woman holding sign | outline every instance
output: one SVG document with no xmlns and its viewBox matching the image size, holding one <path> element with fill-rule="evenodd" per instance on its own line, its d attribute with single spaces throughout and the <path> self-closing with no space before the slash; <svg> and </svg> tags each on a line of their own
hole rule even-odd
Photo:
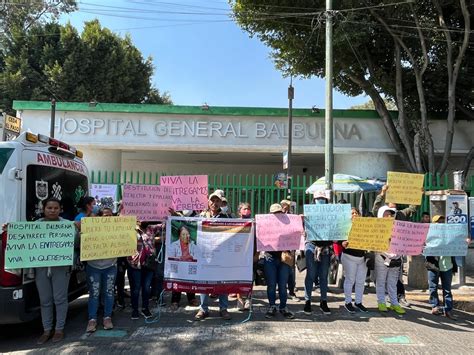
<svg viewBox="0 0 474 355">
<path fill-rule="evenodd" d="M 40 300 L 41 310 L 41 315 L 44 332 L 38 340 L 36 344 L 43 344 L 52 338 L 52 342 L 60 342 L 64 337 L 64 328 L 66 320 L 68 308 L 68 288 L 71 271 L 71 266 L 55 266 L 53 267 L 43 267 L 35 268 L 35 280 Z M 44 218 L 37 221 L 52 221 L 50 222 L 65 221 L 59 215 L 61 211 L 61 205 L 60 201 L 54 198 L 44 200 L 43 205 Z M 56 323 L 54 333 L 53 332 L 54 307 L 56 310 Z"/>
<path fill-rule="evenodd" d="M 88 260 L 86 267 L 86 272 L 89 290 L 88 313 L 88 324 L 86 330 L 89 333 L 95 332 L 97 327 L 97 315 L 100 299 L 102 299 L 104 303 L 103 328 L 107 330 L 113 329 L 113 324 L 111 319 L 114 302 L 114 294 L 115 282 L 117 271 L 117 258 L 108 258 L 110 259 Z M 109 208 L 104 208 L 102 211 L 102 217 L 109 217 L 113 216 L 112 210 Z M 112 234 L 109 238 L 113 238 Z"/>
<path fill-rule="evenodd" d="M 365 281 L 367 273 L 367 267 L 365 259 L 365 250 L 351 249 L 348 241 L 343 241 L 342 244 L 343 250 L 341 260 L 344 271 L 344 279 L 345 309 L 350 313 L 355 313 L 356 309 L 362 312 L 369 312 L 363 305 L 362 302 Z M 352 208 L 351 213 L 353 219 L 361 216 L 358 208 Z M 355 305 L 352 304 L 352 291 L 353 287 L 355 291 Z"/>
<path fill-rule="evenodd" d="M 378 306 L 378 310 L 381 312 L 387 312 L 389 309 L 394 311 L 400 315 L 407 313 L 399 304 L 397 293 L 397 283 L 399 279 L 400 269 L 402 262 L 401 256 L 388 253 L 376 253 L 375 259 L 376 291 Z M 394 218 L 396 213 L 396 209 L 387 206 L 383 206 L 378 210 L 377 218 Z M 386 290 L 390 299 L 390 307 L 386 307 L 385 296 Z"/>
</svg>

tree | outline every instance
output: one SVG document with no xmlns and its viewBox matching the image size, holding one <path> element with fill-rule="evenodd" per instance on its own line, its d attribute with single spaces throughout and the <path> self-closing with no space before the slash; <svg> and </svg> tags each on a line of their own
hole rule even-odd
<svg viewBox="0 0 474 355">
<path fill-rule="evenodd" d="M 2 57 L 4 65 L 0 74 L 0 83 L 1 105 L 6 111 L 11 110 L 12 99 L 35 100 L 47 100 L 54 96 L 58 101 L 88 102 L 94 100 L 101 102 L 144 103 L 172 103 L 168 94 L 160 95 L 159 91 L 150 84 L 154 69 L 151 58 L 144 59 L 140 52 L 133 44 L 129 36 L 122 38 L 101 26 L 98 20 L 86 22 L 81 36 L 70 24 L 62 26 L 56 23 L 36 24 L 26 30 L 17 28 L 12 30 L 10 38 L 6 40 Z"/>
<path fill-rule="evenodd" d="M 363 104 L 351 106 L 349 109 L 358 110 L 375 110 L 375 105 L 373 101 L 371 100 L 369 100 L 369 101 Z M 392 101 L 385 99 L 384 100 L 385 104 L 388 110 L 397 110 L 396 104 Z"/>
<path fill-rule="evenodd" d="M 424 0 L 402 2 L 398 0 L 386 1 L 382 4 L 378 1 L 355 1 L 345 0 L 337 2 L 338 8 L 328 13 L 324 12 L 325 0 L 270 0 L 262 3 L 251 0 L 231 0 L 236 21 L 251 35 L 255 35 L 272 48 L 276 66 L 287 75 L 324 76 L 324 24 L 326 15 L 334 18 L 334 82 L 337 89 L 345 94 L 354 96 L 364 93 L 370 97 L 383 122 L 394 148 L 409 171 L 416 172 L 445 172 L 451 152 L 455 119 L 463 114 L 466 118 L 474 105 L 472 86 L 473 77 L 468 70 L 473 69 L 474 49 L 468 46 L 473 36 L 471 32 L 471 11 L 466 0 Z M 428 118 L 428 112 L 440 115 L 447 121 L 444 152 L 439 165 L 435 166 L 435 156 Z M 396 103 L 399 117 L 395 121 L 389 112 L 384 97 Z"/>
<path fill-rule="evenodd" d="M 77 9 L 76 0 L 33 0 L 29 1 L 19 0 L 0 1 L 0 28 L 1 36 L 9 36 L 12 29 L 28 30 L 33 25 L 45 21 L 46 19 L 53 20 L 58 18 L 60 14 L 73 12 Z"/>
</svg>

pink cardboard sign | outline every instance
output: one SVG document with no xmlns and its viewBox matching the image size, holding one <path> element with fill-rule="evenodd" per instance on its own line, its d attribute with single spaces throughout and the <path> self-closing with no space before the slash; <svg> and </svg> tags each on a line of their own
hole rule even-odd
<svg viewBox="0 0 474 355">
<path fill-rule="evenodd" d="M 401 255 L 410 255 L 412 256 L 421 254 L 424 246 L 430 225 L 429 223 L 416 223 L 396 220 L 393 225 L 389 253 Z"/>
<path fill-rule="evenodd" d="M 162 220 L 169 215 L 168 209 L 172 206 L 172 189 L 166 186 L 150 185 L 126 184 L 123 189 L 123 196 L 122 200 L 123 208 L 121 212 L 122 215 L 136 216 L 139 221 L 155 221 Z"/>
<path fill-rule="evenodd" d="M 191 175 L 187 176 L 160 176 L 160 186 L 168 186 L 172 188 L 173 201 L 172 206 L 176 211 L 189 210 L 205 210 L 208 206 L 208 175 Z"/>
<path fill-rule="evenodd" d="M 300 250 L 301 248 L 302 235 L 304 234 L 304 230 L 301 216 L 292 214 L 266 214 L 264 215 L 256 215 L 256 227 L 257 249 L 259 251 L 275 251 Z"/>
</svg>

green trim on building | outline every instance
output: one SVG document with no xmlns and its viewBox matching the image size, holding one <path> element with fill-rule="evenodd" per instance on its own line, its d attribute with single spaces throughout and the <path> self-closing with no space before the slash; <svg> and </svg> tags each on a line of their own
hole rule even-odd
<svg viewBox="0 0 474 355">
<path fill-rule="evenodd" d="M 175 115 L 227 116 L 245 116 L 288 117 L 288 108 L 269 108 L 247 107 L 210 107 L 206 110 L 199 106 L 158 105 L 143 104 L 103 103 L 97 103 L 95 107 L 91 107 L 88 103 L 58 102 L 56 106 L 57 111 L 103 112 L 128 113 L 170 114 Z M 334 110 L 333 114 L 335 118 L 374 119 L 379 119 L 378 113 L 373 110 Z M 19 101 L 15 100 L 12 107 L 16 110 L 35 110 L 50 111 L 51 107 L 50 102 L 40 101 Z M 293 109 L 293 117 L 311 117 L 324 118 L 324 110 L 320 109 L 318 112 L 314 112 L 310 109 Z"/>
</svg>

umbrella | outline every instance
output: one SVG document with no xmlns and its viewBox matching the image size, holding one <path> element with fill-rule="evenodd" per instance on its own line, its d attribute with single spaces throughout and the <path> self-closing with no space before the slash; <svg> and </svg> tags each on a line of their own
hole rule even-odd
<svg viewBox="0 0 474 355">
<path fill-rule="evenodd" d="M 359 177 L 345 174 L 333 174 L 333 188 L 334 192 L 339 193 L 347 193 L 370 192 L 377 191 L 381 189 L 380 184 L 375 184 Z M 321 177 L 321 178 L 314 182 L 306 191 L 306 193 L 311 194 L 320 191 L 325 191 L 325 177 Z"/>
</svg>

